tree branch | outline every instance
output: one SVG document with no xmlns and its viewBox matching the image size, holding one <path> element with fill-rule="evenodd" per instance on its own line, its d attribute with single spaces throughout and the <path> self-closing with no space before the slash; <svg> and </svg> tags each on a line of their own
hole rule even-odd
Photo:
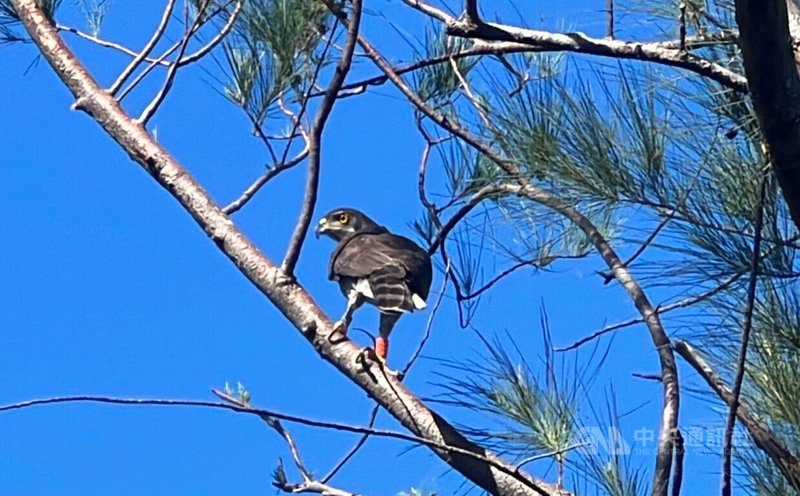
<svg viewBox="0 0 800 496">
<path fill-rule="evenodd" d="M 347 27 L 347 36 L 341 57 L 318 110 L 309 134 L 309 167 L 304 198 L 300 216 L 293 232 L 281 269 L 286 276 L 292 276 L 310 225 L 316 203 L 319 184 L 319 174 L 321 158 L 322 136 L 324 127 L 336 101 L 338 93 L 350 69 L 355 49 L 361 17 L 361 0 L 352 0 L 350 19 L 340 19 Z"/>
<path fill-rule="evenodd" d="M 70 403 L 94 403 L 141 406 L 178 406 L 210 408 L 254 415 L 264 420 L 278 420 L 307 426 L 357 434 L 368 434 L 373 436 L 399 440 L 435 448 L 456 455 L 463 455 L 493 465 L 502 470 L 513 473 L 516 467 L 507 466 L 481 454 L 462 448 L 395 431 L 357 426 L 342 423 L 316 420 L 257 407 L 242 401 L 222 391 L 215 389 L 211 392 L 225 402 L 217 402 L 198 400 L 161 399 L 139 398 L 125 398 L 88 395 L 57 397 L 29 400 L 11 404 L 0 405 L 0 412 L 20 410 L 37 406 Z"/>
<path fill-rule="evenodd" d="M 800 461 L 790 452 L 783 445 L 767 426 L 758 419 L 745 404 L 740 403 L 736 409 L 737 418 L 747 430 L 757 446 L 772 460 L 790 484 L 796 489 L 800 489 Z M 693 347 L 684 341 L 678 341 L 674 343 L 674 350 L 689 363 L 726 405 L 731 406 L 733 402 L 733 394 L 726 385 Z"/>
<path fill-rule="evenodd" d="M 761 239 L 764 217 L 764 204 L 768 179 L 768 171 L 764 170 L 760 182 L 759 193 L 755 209 L 755 238 L 753 244 L 753 252 L 751 258 L 751 270 L 748 284 L 746 304 L 742 325 L 742 333 L 730 406 L 726 420 L 723 442 L 723 459 L 721 491 L 723 496 L 730 496 L 732 491 L 731 482 L 731 468 L 733 431 L 735 427 L 736 413 L 739 404 L 739 400 L 746 367 L 746 357 L 752 325 L 752 319 L 756 296 L 759 268 L 759 263 L 761 256 Z"/>
<path fill-rule="evenodd" d="M 673 482 L 671 496 L 680 496 L 683 478 L 684 460 L 686 452 L 684 439 L 679 429 L 676 429 L 675 434 L 675 455 L 673 477 Z"/>
<path fill-rule="evenodd" d="M 195 52 L 187 56 L 178 58 L 176 64 L 179 66 L 184 66 L 195 62 L 203 57 L 216 47 L 231 31 L 244 5 L 244 0 L 237 0 L 234 9 L 222 29 L 207 43 Z M 228 4 L 220 10 L 226 9 Z M 213 13 L 211 17 L 217 14 Z"/>
<path fill-rule="evenodd" d="M 688 70 L 715 81 L 724 86 L 744 93 L 748 91 L 746 78 L 720 65 L 676 49 L 657 47 L 644 43 L 592 38 L 580 32 L 564 33 L 554 33 L 494 23 L 475 22 L 465 19 L 458 19 L 441 10 L 416 0 L 402 0 L 405 4 L 445 24 L 447 34 L 460 37 L 493 41 L 518 43 L 544 50 L 573 52 L 619 59 L 628 59 L 644 61 Z M 757 4 L 761 0 L 750 0 Z"/>
<path fill-rule="evenodd" d="M 746 269 L 734 274 L 717 286 L 697 295 L 688 297 L 676 302 L 664 305 L 657 305 L 656 312 L 661 315 L 680 308 L 685 308 L 706 300 L 730 287 L 743 276 L 746 274 Z M 642 317 L 638 317 L 606 326 L 590 335 L 579 340 L 565 347 L 553 349 L 557 352 L 563 352 L 575 349 L 608 333 L 637 324 L 645 322 Z"/>
<path fill-rule="evenodd" d="M 260 415 L 267 425 L 278 433 L 286 443 L 295 465 L 303 480 L 299 483 L 290 483 L 286 477 L 281 459 L 274 473 L 273 486 L 287 493 L 311 493 L 322 494 L 326 496 L 357 496 L 353 493 L 335 488 L 322 481 L 316 480 L 303 461 L 294 438 L 278 419 L 267 415 Z M 242 407 L 250 407 L 249 402 L 215 390 L 214 394 L 224 401 Z"/>
<path fill-rule="evenodd" d="M 210 51 L 215 45 L 219 43 L 222 39 L 232 27 L 237 17 L 243 6 L 244 0 L 236 0 L 236 5 L 226 25 L 211 42 L 181 63 L 185 52 L 194 33 L 198 31 L 200 27 L 205 21 L 203 14 L 205 10 L 210 4 L 210 0 L 206 0 L 206 2 L 197 14 L 197 17 L 190 28 L 185 33 L 181 41 L 176 59 L 169 67 L 165 81 L 162 87 L 150 103 L 144 110 L 137 121 L 145 126 L 149 120 L 155 113 L 162 102 L 163 102 L 171 88 L 178 70 L 180 67 L 198 59 Z M 215 13 L 210 16 L 208 17 L 213 17 Z"/>
<path fill-rule="evenodd" d="M 152 36 L 145 46 L 134 58 L 118 77 L 108 90 L 109 93 L 113 95 L 118 91 L 128 78 L 138 67 L 143 60 L 147 58 L 163 35 L 173 11 L 176 0 L 169 0 L 163 13 L 159 24 Z"/>
<path fill-rule="evenodd" d="M 513 42 L 493 42 L 477 39 L 472 41 L 472 46 L 453 53 L 447 53 L 412 62 L 394 69 L 397 74 L 401 75 L 435 65 L 448 62 L 451 58 L 456 60 L 468 57 L 493 56 L 516 53 L 536 53 L 554 51 L 552 48 L 532 46 Z M 340 91 L 340 98 L 363 92 L 369 86 L 379 86 L 384 84 L 389 80 L 385 73 L 365 79 L 343 85 Z M 736 37 L 728 34 L 708 35 L 689 37 L 685 40 L 685 44 L 689 48 L 721 43 L 732 43 L 736 42 Z M 680 39 L 668 41 L 641 43 L 645 50 L 676 50 L 680 45 Z M 312 98 L 321 96 L 325 93 L 311 93 Z"/>
<path fill-rule="evenodd" d="M 304 148 L 293 158 L 287 162 L 276 164 L 269 168 L 258 178 L 235 200 L 221 210 L 227 215 L 231 215 L 244 207 L 264 185 L 280 173 L 297 165 L 308 156 L 309 150 L 309 138 L 298 117 L 288 110 L 282 102 L 282 98 L 278 98 L 278 105 L 284 113 L 292 119 L 294 127 L 302 135 L 305 142 Z M 246 112 L 260 137 L 266 145 L 273 157 L 275 156 L 270 145 L 268 139 L 264 134 L 258 121 L 248 112 Z"/>
<path fill-rule="evenodd" d="M 764 138 L 768 145 L 775 174 L 795 225 L 800 229 L 800 84 L 792 39 L 790 35 L 787 0 L 735 0 L 736 19 L 740 32 L 740 46 L 755 110 Z"/>
<path fill-rule="evenodd" d="M 89 115 L 187 211 L 208 236 L 244 275 L 268 298 L 314 347 L 321 357 L 333 365 L 392 415 L 400 424 L 425 441 L 435 454 L 480 487 L 496 495 L 563 494 L 557 487 L 523 473 L 516 473 L 513 466 L 467 439 L 442 417 L 430 409 L 400 382 L 386 374 L 365 374 L 356 359 L 361 350 L 349 340 L 329 339 L 334 326 L 301 285 L 284 277 L 279 268 L 252 243 L 219 208 L 208 194 L 176 160 L 139 125 L 126 115 L 114 98 L 103 90 L 69 50 L 35 0 L 10 0 L 26 29 L 44 57 Z M 441 446 L 456 447 L 458 452 L 446 449 Z"/>
</svg>

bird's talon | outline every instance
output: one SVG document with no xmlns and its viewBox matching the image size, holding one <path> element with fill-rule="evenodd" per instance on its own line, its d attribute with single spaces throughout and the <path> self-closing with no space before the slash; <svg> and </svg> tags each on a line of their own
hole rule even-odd
<svg viewBox="0 0 800 496">
<path fill-rule="evenodd" d="M 393 377 L 401 381 L 404 376 L 403 372 L 396 371 L 388 367 L 386 359 L 377 354 L 373 348 L 369 347 L 364 347 L 358 354 L 355 361 L 361 366 L 364 372 L 368 372 L 369 370 L 370 361 L 378 365 L 378 366 L 385 375 Z"/>
<path fill-rule="evenodd" d="M 346 336 L 347 334 L 348 328 L 348 324 L 349 323 L 344 320 L 340 320 L 336 322 L 335 322 L 332 329 L 332 333 L 341 333 L 341 334 Z"/>
</svg>

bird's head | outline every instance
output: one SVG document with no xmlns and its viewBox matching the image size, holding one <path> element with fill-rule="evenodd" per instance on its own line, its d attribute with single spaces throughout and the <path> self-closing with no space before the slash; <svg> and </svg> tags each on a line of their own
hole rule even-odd
<svg viewBox="0 0 800 496">
<path fill-rule="evenodd" d="M 318 239 L 322 235 L 326 235 L 337 241 L 347 238 L 358 233 L 371 232 L 383 232 L 387 230 L 376 223 L 371 219 L 360 211 L 349 208 L 338 208 L 331 211 L 321 218 L 318 223 L 315 232 Z"/>
</svg>

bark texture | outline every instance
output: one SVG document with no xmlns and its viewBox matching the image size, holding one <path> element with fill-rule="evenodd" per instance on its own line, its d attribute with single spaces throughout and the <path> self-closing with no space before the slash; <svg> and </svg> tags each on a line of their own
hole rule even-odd
<svg viewBox="0 0 800 496">
<path fill-rule="evenodd" d="M 773 167 L 794 223 L 800 229 L 800 78 L 798 74 L 792 37 L 790 33 L 790 18 L 786 0 L 735 0 L 736 19 L 740 32 L 740 42 L 748 84 L 759 123 L 770 152 Z M 797 8 L 792 4 L 793 18 L 797 20 Z"/>
</svg>

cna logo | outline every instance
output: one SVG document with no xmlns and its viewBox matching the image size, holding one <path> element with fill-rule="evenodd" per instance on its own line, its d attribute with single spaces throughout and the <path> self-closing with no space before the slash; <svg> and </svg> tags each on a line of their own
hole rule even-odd
<svg viewBox="0 0 800 496">
<path fill-rule="evenodd" d="M 587 426 L 579 429 L 577 433 L 577 444 L 581 446 L 583 451 L 589 454 L 627 455 L 631 453 L 630 445 L 625 441 L 620 430 L 615 427 L 610 426 L 605 429 L 597 426 Z"/>
</svg>

